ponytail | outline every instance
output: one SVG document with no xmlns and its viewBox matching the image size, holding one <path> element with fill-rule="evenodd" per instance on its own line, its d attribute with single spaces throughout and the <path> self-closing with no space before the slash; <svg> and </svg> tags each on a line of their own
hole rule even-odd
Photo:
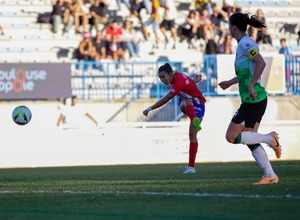
<svg viewBox="0 0 300 220">
<path fill-rule="evenodd" d="M 265 24 L 257 19 L 256 19 L 255 15 L 253 15 L 250 17 L 249 18 L 249 14 L 245 13 L 246 14 L 240 13 L 235 13 L 230 16 L 229 21 L 231 25 L 235 25 L 239 30 L 245 32 L 247 29 L 247 25 L 250 25 L 251 27 L 260 28 L 266 28 L 266 24 Z"/>
<path fill-rule="evenodd" d="M 250 25 L 251 27 L 260 28 L 266 28 L 266 24 L 258 20 L 255 15 L 253 15 L 249 18 L 248 16 L 248 23 L 247 21 L 248 25 Z"/>
</svg>

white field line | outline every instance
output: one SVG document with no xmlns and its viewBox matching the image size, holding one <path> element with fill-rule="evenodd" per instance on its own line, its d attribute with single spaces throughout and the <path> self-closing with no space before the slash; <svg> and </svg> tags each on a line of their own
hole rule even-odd
<svg viewBox="0 0 300 220">
<path fill-rule="evenodd" d="M 0 194 L 28 194 L 32 193 L 33 194 L 100 194 L 121 195 L 148 195 L 153 196 L 151 195 L 166 196 L 180 196 L 201 197 L 213 197 L 234 198 L 243 198 L 264 199 L 300 199 L 300 196 L 294 196 L 289 194 L 285 195 L 262 195 L 232 194 L 228 194 L 222 193 L 218 194 L 210 193 L 202 193 L 168 192 L 154 192 L 140 191 L 142 192 L 134 191 L 74 191 L 70 190 L 58 191 L 26 191 L 2 190 L 4 191 L 0 191 Z"/>
</svg>

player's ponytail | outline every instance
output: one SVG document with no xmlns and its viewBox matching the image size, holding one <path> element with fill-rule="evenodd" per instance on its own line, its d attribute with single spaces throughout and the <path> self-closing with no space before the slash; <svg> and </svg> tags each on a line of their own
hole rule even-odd
<svg viewBox="0 0 300 220">
<path fill-rule="evenodd" d="M 255 15 L 253 15 L 250 17 L 249 18 L 249 14 L 245 13 L 235 13 L 230 16 L 229 21 L 231 25 L 235 25 L 240 31 L 246 32 L 247 28 L 247 25 L 250 25 L 251 27 L 260 28 L 265 28 L 266 26 L 265 24 L 257 19 L 256 19 Z"/>
<path fill-rule="evenodd" d="M 249 26 L 250 25 L 251 27 L 260 28 L 266 28 L 266 24 L 258 20 L 255 15 L 252 15 L 250 18 L 249 17 L 247 22 Z"/>
</svg>

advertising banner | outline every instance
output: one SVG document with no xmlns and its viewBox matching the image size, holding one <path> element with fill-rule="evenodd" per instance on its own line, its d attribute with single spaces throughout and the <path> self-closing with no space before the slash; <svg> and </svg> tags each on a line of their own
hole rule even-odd
<svg viewBox="0 0 300 220">
<path fill-rule="evenodd" d="M 71 64 L 65 63 L 5 63 L 0 65 L 0 100 L 44 99 L 51 99 L 62 98 L 71 96 Z"/>
<path fill-rule="evenodd" d="M 265 87 L 268 93 L 273 94 L 281 94 L 285 93 L 285 59 L 283 55 L 277 54 L 279 55 L 275 54 L 271 56 L 263 56 L 266 63 L 266 66 L 262 74 L 261 79 L 261 85 Z M 225 80 L 230 80 L 236 76 L 234 67 L 234 63 L 235 55 L 217 55 L 217 69 L 218 83 Z M 236 84 L 225 90 L 222 90 L 218 85 L 218 94 L 238 94 L 238 84 Z"/>
</svg>

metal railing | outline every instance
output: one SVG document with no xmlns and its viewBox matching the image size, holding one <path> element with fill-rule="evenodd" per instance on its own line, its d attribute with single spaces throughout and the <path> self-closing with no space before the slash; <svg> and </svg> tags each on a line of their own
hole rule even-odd
<svg viewBox="0 0 300 220">
<path fill-rule="evenodd" d="M 192 76 L 202 71 L 203 75 L 203 80 L 198 86 L 205 96 L 218 96 L 222 95 L 218 93 L 218 87 L 217 64 L 217 55 L 204 55 L 203 59 L 203 63 L 199 64 L 188 74 Z M 299 54 L 294 56 L 287 56 L 285 59 L 285 79 L 286 83 L 285 88 L 285 94 L 291 94 L 295 95 L 300 94 L 300 58 Z"/>
<path fill-rule="evenodd" d="M 165 90 L 160 82 L 158 81 L 157 70 L 159 66 L 165 63 L 164 61 L 152 62 L 107 62 L 86 61 L 82 62 L 76 62 L 71 65 L 72 85 L 72 93 L 82 99 L 94 99 L 111 101 L 123 99 L 134 99 L 146 97 L 155 97 L 160 98 Z M 182 62 L 169 62 L 173 67 L 182 71 Z"/>
<path fill-rule="evenodd" d="M 109 102 L 122 99 L 127 101 L 125 105 L 109 120 L 112 121 L 125 111 L 128 112 L 132 104 L 139 98 L 154 98 L 159 99 L 169 91 L 167 87 L 159 81 L 157 74 L 158 67 L 168 61 L 146 62 L 104 62 L 86 61 L 73 63 L 71 67 L 72 81 L 72 93 L 82 99 L 86 99 L 105 100 Z M 200 89 L 205 96 L 219 96 L 218 91 L 217 62 L 217 55 L 205 55 L 202 63 L 197 66 L 188 74 L 192 76 L 201 72 L 203 73 L 203 80 L 198 85 Z M 286 78 L 286 94 L 300 94 L 300 60 L 299 56 L 286 57 Z M 164 108 L 157 111 L 156 115 L 151 118 L 152 121 L 166 121 L 179 120 L 182 114 L 178 106 L 178 101 L 175 99 L 170 102 Z M 181 62 L 169 62 L 172 66 L 180 71 L 184 70 Z"/>
<path fill-rule="evenodd" d="M 300 94 L 300 56 L 286 56 L 285 61 L 285 65 L 286 67 L 285 71 L 286 81 L 286 92 L 289 94 Z"/>
</svg>

